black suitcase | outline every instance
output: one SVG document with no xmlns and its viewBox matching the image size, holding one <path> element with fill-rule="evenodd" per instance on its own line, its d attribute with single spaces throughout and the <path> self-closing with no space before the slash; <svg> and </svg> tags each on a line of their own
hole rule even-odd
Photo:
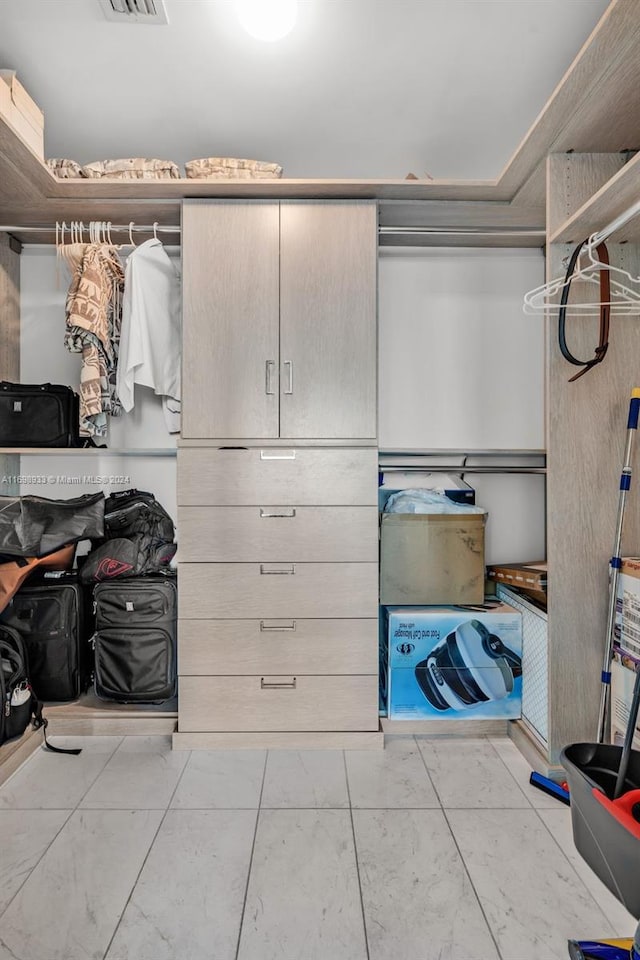
<svg viewBox="0 0 640 960">
<path fill-rule="evenodd" d="M 124 703 L 161 703 L 176 696 L 177 585 L 174 575 L 160 575 L 99 583 L 94 590 L 94 605 L 96 622 L 94 638 L 94 686 L 96 695 L 102 699 Z"/>
<path fill-rule="evenodd" d="M 56 571 L 31 579 L 16 593 L 0 616 L 0 622 L 18 631 L 22 637 L 27 653 L 29 677 L 35 694 L 40 701 L 73 701 L 88 688 L 91 674 L 91 648 L 89 640 L 93 631 L 90 591 L 79 583 L 74 573 Z"/>
<path fill-rule="evenodd" d="M 0 385 L 0 447 L 80 447 L 83 443 L 79 435 L 79 396 L 66 386 L 49 384 L 26 385 L 2 381 Z"/>
</svg>

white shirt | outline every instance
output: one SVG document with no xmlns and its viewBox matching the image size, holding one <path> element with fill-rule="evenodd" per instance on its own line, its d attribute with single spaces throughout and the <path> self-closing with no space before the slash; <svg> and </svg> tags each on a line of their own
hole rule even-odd
<svg viewBox="0 0 640 960">
<path fill-rule="evenodd" d="M 121 333 L 116 385 L 119 399 L 125 412 L 134 408 L 134 383 L 152 388 L 157 395 L 162 397 L 166 423 L 170 434 L 180 431 L 180 412 L 181 380 L 180 279 L 178 270 L 165 251 L 160 240 L 150 239 L 133 250 L 126 261 Z"/>
</svg>

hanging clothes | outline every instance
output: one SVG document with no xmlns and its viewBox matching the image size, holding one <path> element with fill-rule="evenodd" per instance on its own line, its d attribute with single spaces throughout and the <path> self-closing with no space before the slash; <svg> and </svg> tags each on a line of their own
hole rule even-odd
<svg viewBox="0 0 640 960">
<path fill-rule="evenodd" d="M 125 267 L 125 285 L 119 359 L 117 374 L 117 392 L 124 410 L 128 412 L 134 407 L 134 387 L 136 383 L 153 389 L 155 394 L 162 397 L 165 420 L 169 433 L 179 432 L 181 385 L 180 275 L 160 241 L 153 238 L 134 249 L 127 259 Z"/>
<path fill-rule="evenodd" d="M 105 244 L 74 244 L 74 249 L 66 257 L 72 269 L 72 279 L 66 302 L 66 324 L 65 345 L 69 351 L 83 354 L 80 381 L 80 435 L 106 437 L 108 415 L 117 416 L 122 411 L 116 392 L 116 373 L 121 320 L 121 310 L 124 285 L 124 273 L 114 248 Z"/>
</svg>

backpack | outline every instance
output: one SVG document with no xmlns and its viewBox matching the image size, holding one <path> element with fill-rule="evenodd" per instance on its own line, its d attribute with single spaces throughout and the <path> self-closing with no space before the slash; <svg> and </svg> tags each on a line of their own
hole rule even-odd
<svg viewBox="0 0 640 960">
<path fill-rule="evenodd" d="M 0 744 L 22 734 L 29 724 L 34 710 L 35 698 L 28 682 L 26 651 L 20 634 L 12 628 L 0 624 L 0 692 L 2 700 L 2 709 L 0 719 Z"/>
<path fill-rule="evenodd" d="M 85 583 L 101 582 L 107 580 L 136 577 L 165 572 L 174 556 L 177 548 L 174 542 L 175 530 L 172 519 L 151 493 L 133 489 L 114 493 L 107 498 L 105 505 L 104 539 L 93 542 L 94 548 L 84 561 L 80 571 L 80 578 Z"/>
<path fill-rule="evenodd" d="M 42 728 L 46 747 L 51 752 L 79 755 L 81 749 L 64 749 L 53 746 L 47 742 L 46 733 L 47 720 L 42 716 L 42 705 L 35 697 L 28 678 L 28 663 L 26 649 L 23 639 L 18 631 L 4 624 L 0 624 L 0 695 L 2 703 L 0 714 L 0 745 L 9 740 L 21 736 L 32 721 L 34 729 Z"/>
</svg>

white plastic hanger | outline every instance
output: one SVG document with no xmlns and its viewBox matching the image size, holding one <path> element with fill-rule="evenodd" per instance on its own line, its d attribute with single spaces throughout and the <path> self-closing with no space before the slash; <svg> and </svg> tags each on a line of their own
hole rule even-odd
<svg viewBox="0 0 640 960">
<path fill-rule="evenodd" d="M 601 263 L 595 255 L 596 246 L 603 241 L 600 235 L 594 234 L 589 239 L 580 253 L 576 266 L 570 278 L 564 276 L 556 278 L 526 293 L 524 297 L 523 311 L 528 315 L 546 315 L 555 314 L 558 309 L 558 303 L 552 300 L 570 283 L 580 281 L 596 285 L 599 291 L 599 271 L 605 269 L 609 270 L 611 297 L 609 304 L 612 315 L 638 315 L 640 311 L 640 280 L 621 268 Z M 598 314 L 602 305 L 599 299 L 583 300 L 568 303 L 567 309 L 569 313 L 584 316 Z M 617 276 L 633 284 L 623 283 Z"/>
</svg>

